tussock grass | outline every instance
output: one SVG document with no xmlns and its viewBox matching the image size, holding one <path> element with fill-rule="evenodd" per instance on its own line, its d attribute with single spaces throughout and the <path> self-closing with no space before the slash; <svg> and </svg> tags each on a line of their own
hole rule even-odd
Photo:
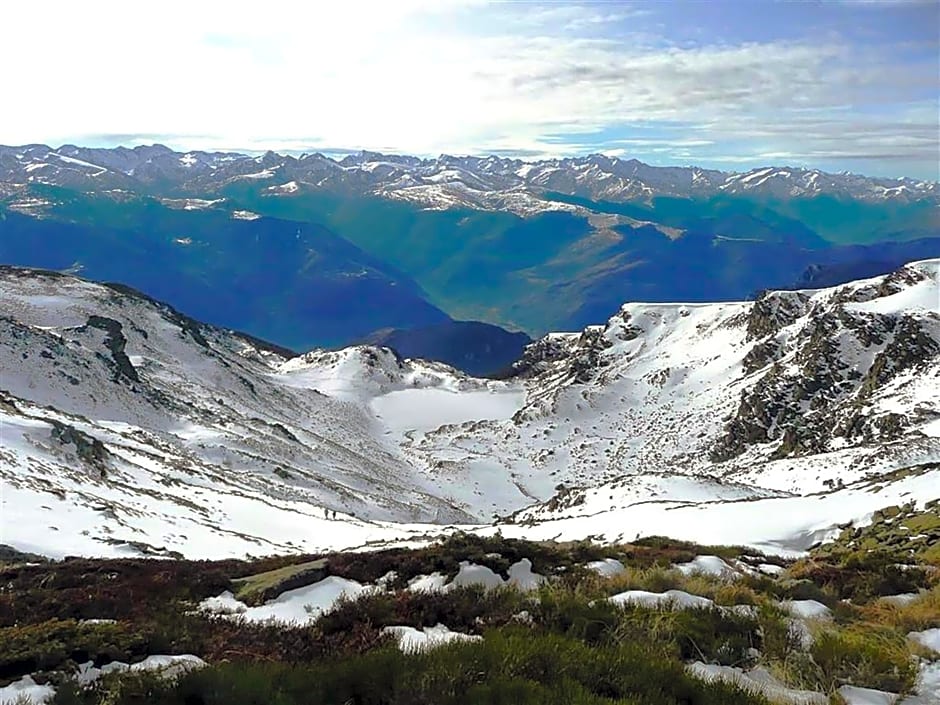
<svg viewBox="0 0 940 705">
<path fill-rule="evenodd" d="M 907 692 L 913 687 L 917 673 L 916 660 L 912 658 L 912 645 L 893 630 L 874 628 L 870 625 L 854 626 L 842 629 L 824 629 L 818 634 L 810 650 L 806 666 L 810 671 L 807 675 L 825 692 L 833 690 L 844 684 L 849 684 L 893 692 Z"/>
<path fill-rule="evenodd" d="M 807 582 L 839 599 L 849 599 L 855 602 L 867 602 L 882 596 L 915 591 L 931 587 L 936 579 L 933 571 L 924 566 L 902 563 L 894 552 L 881 550 L 848 552 L 837 559 L 817 557 L 801 560 L 789 568 L 786 575 L 793 579 Z"/>
<path fill-rule="evenodd" d="M 874 601 L 860 608 L 860 616 L 864 621 L 880 625 L 893 627 L 903 632 L 918 631 L 940 627 L 940 585 L 922 593 L 909 604 L 899 605 L 884 601 Z"/>
<path fill-rule="evenodd" d="M 482 642 L 450 644 L 425 654 L 406 656 L 393 649 L 380 649 L 341 661 L 290 666 L 283 664 L 222 664 L 187 674 L 174 684 L 141 675 L 105 681 L 93 689 L 62 691 L 54 702 L 58 705 L 76 705 L 106 701 L 115 705 L 150 703 L 157 705 L 303 704 L 342 705 L 349 703 L 360 705 L 680 705 L 767 705 L 765 700 L 724 682 L 706 683 L 690 677 L 680 663 L 665 658 L 655 645 L 631 643 L 591 646 L 571 637 L 549 633 L 533 635 L 529 630 L 516 627 L 489 631 Z"/>
</svg>

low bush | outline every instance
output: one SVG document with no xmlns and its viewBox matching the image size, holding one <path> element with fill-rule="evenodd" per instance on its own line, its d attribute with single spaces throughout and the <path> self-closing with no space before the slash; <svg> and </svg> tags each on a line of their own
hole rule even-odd
<svg viewBox="0 0 940 705">
<path fill-rule="evenodd" d="M 393 649 L 379 649 L 348 659 L 295 666 L 280 664 L 221 664 L 184 675 L 175 683 L 144 675 L 122 676 L 103 680 L 95 687 L 57 697 L 57 705 L 100 702 L 103 698 L 114 705 L 230 705 L 289 705 L 315 703 L 326 705 L 450 705 L 510 703 L 576 705 L 766 705 L 766 701 L 727 683 L 706 683 L 690 676 L 679 662 L 663 659 L 657 648 L 642 644 L 610 644 L 592 647 L 576 639 L 552 633 L 533 634 L 527 629 L 506 628 L 489 632 L 482 642 L 450 644 L 426 653 L 407 656 Z"/>
<path fill-rule="evenodd" d="M 147 636 L 129 628 L 127 624 L 117 623 L 81 624 L 73 620 L 51 620 L 37 624 L 0 628 L 0 678 L 7 679 L 34 672 L 59 667 L 68 662 L 79 663 L 91 660 L 99 663 L 114 660 L 125 660 L 145 653 L 148 642 Z"/>
<path fill-rule="evenodd" d="M 503 625 L 511 621 L 514 615 L 530 606 L 528 599 L 521 593 L 512 589 L 487 590 L 480 586 L 467 586 L 445 591 L 400 591 L 396 593 L 375 593 L 363 595 L 355 599 L 342 599 L 333 610 L 317 620 L 316 629 L 326 634 L 342 633 L 357 624 L 368 624 L 378 628 L 396 625 L 405 625 L 417 628 L 445 624 L 452 630 L 478 632 L 487 627 Z"/>
<path fill-rule="evenodd" d="M 842 683 L 903 692 L 914 683 L 916 646 L 906 639 L 907 632 L 940 626 L 940 591 L 936 569 L 929 566 L 899 567 L 893 554 L 854 551 L 813 556 L 791 565 L 782 576 L 745 575 L 733 581 L 707 575 L 685 575 L 673 566 L 704 554 L 737 557 L 744 549 L 699 546 L 655 538 L 620 546 L 537 543 L 460 534 L 423 548 L 327 555 L 325 566 L 314 556 L 277 557 L 256 561 L 80 560 L 0 567 L 0 683 L 53 668 L 68 671 L 80 661 L 133 661 L 150 654 L 194 653 L 212 665 L 169 684 L 150 674 L 111 675 L 90 689 L 64 684 L 55 698 L 58 705 L 161 703 L 168 705 L 339 703 L 398 705 L 469 703 L 694 704 L 763 702 L 726 684 L 705 684 L 688 676 L 683 663 L 698 661 L 744 667 L 759 663 L 793 686 L 833 693 Z M 259 600 L 297 580 L 317 579 L 319 571 L 369 583 L 394 571 L 393 589 L 339 602 L 333 610 L 307 626 L 263 624 L 198 612 L 197 601 L 240 585 L 253 588 Z M 465 559 L 503 573 L 520 558 L 531 559 L 535 572 L 556 577 L 534 593 L 466 586 L 437 593 L 401 590 L 414 575 L 438 572 L 453 576 Z M 460 632 L 486 636 L 483 642 L 450 644 L 426 654 L 402 655 L 384 626 L 432 627 L 438 623 Z M 682 610 L 609 603 L 610 595 L 632 589 L 662 592 L 674 588 L 715 600 L 714 608 Z M 813 638 L 777 602 L 813 598 L 832 608 L 834 621 L 812 626 Z M 585 568 L 585 562 L 610 556 L 625 562 L 625 572 L 604 578 Z M 877 600 L 880 593 L 922 592 L 906 605 Z M 88 618 L 118 619 L 116 623 L 81 624 Z"/>
<path fill-rule="evenodd" d="M 923 566 L 899 564 L 897 554 L 882 550 L 858 551 L 841 555 L 837 561 L 821 559 L 802 560 L 790 568 L 789 575 L 832 595 L 838 599 L 848 599 L 862 604 L 881 596 L 918 591 L 932 586 L 929 573 Z"/>
<path fill-rule="evenodd" d="M 585 542 L 558 543 L 546 542 L 532 542 L 495 536 L 483 536 L 458 532 L 439 542 L 431 544 L 419 550 L 391 549 L 369 553 L 353 553 L 331 554 L 327 556 L 330 573 L 362 582 L 373 582 L 393 571 L 397 576 L 390 587 L 401 588 L 413 577 L 438 572 L 452 578 L 458 572 L 460 561 L 467 561 L 488 567 L 505 577 L 510 566 L 524 557 L 532 561 L 533 571 L 547 575 L 575 573 L 580 577 L 584 572 L 583 563 L 610 555 L 610 550 Z"/>
<path fill-rule="evenodd" d="M 589 644 L 598 644 L 610 639 L 619 626 L 622 618 L 622 609 L 604 599 L 586 600 L 573 591 L 547 588 L 540 591 L 538 604 L 532 608 L 533 620 L 546 630 L 558 633 L 567 637 L 579 639 Z"/>
<path fill-rule="evenodd" d="M 917 673 L 917 661 L 912 656 L 912 647 L 903 637 L 892 630 L 867 625 L 861 626 L 854 625 L 845 629 L 825 629 L 816 635 L 808 655 L 798 666 L 801 677 L 825 692 L 830 692 L 845 684 L 893 692 L 907 692 L 914 686 Z"/>
</svg>

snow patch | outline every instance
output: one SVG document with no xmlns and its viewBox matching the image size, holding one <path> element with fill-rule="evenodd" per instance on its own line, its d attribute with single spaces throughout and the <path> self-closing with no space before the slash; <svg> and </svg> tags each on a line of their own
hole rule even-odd
<svg viewBox="0 0 940 705">
<path fill-rule="evenodd" d="M 626 569 L 622 562 L 613 558 L 607 558 L 601 560 L 589 562 L 586 566 L 586 568 L 595 572 L 603 577 L 613 577 L 622 574 Z"/>
<path fill-rule="evenodd" d="M 675 609 L 696 609 L 709 608 L 714 605 L 713 600 L 678 590 L 671 590 L 661 593 L 650 592 L 639 590 L 630 590 L 612 596 L 607 600 L 618 605 L 635 605 L 654 608 L 668 607 Z"/>
<path fill-rule="evenodd" d="M 0 688 L 0 705 L 21 705 L 24 701 L 33 705 L 39 705 L 51 701 L 55 694 L 55 689 L 50 685 L 38 685 L 32 677 L 28 675 L 6 686 Z"/>
<path fill-rule="evenodd" d="M 383 628 L 382 633 L 394 634 L 398 641 L 398 648 L 405 653 L 420 653 L 456 641 L 482 641 L 482 636 L 450 631 L 445 625 L 438 624 L 433 627 L 426 627 L 420 630 L 407 626 L 392 626 Z"/>
<path fill-rule="evenodd" d="M 766 669 L 758 668 L 747 671 L 736 667 L 724 666 L 695 662 L 686 667 L 692 675 L 706 681 L 720 680 L 736 684 L 749 692 L 762 695 L 772 702 L 790 705 L 828 705 L 829 701 L 828 697 L 821 693 L 790 688 L 778 680 Z"/>
<path fill-rule="evenodd" d="M 838 692 L 845 702 L 846 705 L 894 705 L 897 701 L 897 694 L 888 692 L 854 686 L 844 685 L 839 688 Z"/>
<path fill-rule="evenodd" d="M 815 600 L 797 600 L 793 601 L 785 601 L 781 603 L 781 607 L 798 619 L 815 620 L 827 621 L 832 619 L 832 614 L 830 609 L 825 605 Z"/>
<path fill-rule="evenodd" d="M 923 631 L 909 633 L 908 637 L 926 648 L 938 653 L 940 653 L 940 628 L 934 628 Z"/>
<path fill-rule="evenodd" d="M 271 622 L 293 624 L 305 624 L 313 622 L 323 614 L 332 610 L 341 599 L 354 598 L 377 588 L 336 576 L 331 576 L 312 584 L 284 592 L 278 597 L 259 606 L 249 607 L 227 591 L 216 597 L 203 600 L 199 605 L 201 609 L 227 616 L 244 619 L 254 622 Z"/>
<path fill-rule="evenodd" d="M 698 574 L 722 578 L 728 578 L 736 576 L 738 572 L 719 557 L 712 555 L 706 555 L 697 557 L 690 562 L 673 566 L 684 575 L 691 575 Z"/>
</svg>

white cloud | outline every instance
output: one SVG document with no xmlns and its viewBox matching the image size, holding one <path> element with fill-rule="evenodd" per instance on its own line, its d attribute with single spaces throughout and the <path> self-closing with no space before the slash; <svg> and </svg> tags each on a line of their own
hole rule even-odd
<svg viewBox="0 0 940 705">
<path fill-rule="evenodd" d="M 266 4 L 254 2 L 167 2 L 159 3 L 38 1 L 5 5 L 4 24 L 9 28 L 0 47 L 0 65 L 6 67 L 4 92 L 17 109 L 6 111 L 0 126 L 0 142 L 65 141 L 95 135 L 160 135 L 190 147 L 304 149 L 320 147 L 370 148 L 421 153 L 503 151 L 544 154 L 582 149 L 577 136 L 616 129 L 624 135 L 608 145 L 668 149 L 681 156 L 715 148 L 715 142 L 747 142 L 753 153 L 823 153 L 841 138 L 843 153 L 865 141 L 867 153 L 897 150 L 907 158 L 922 159 L 936 152 L 936 113 L 932 138 L 924 128 L 923 108 L 936 94 L 936 65 L 901 65 L 889 55 L 859 57 L 857 50 L 835 38 L 823 43 L 773 42 L 679 48 L 641 33 L 615 39 L 597 32 L 637 11 L 604 4 L 536 7 L 520 4 L 490 4 L 476 0 Z M 629 125 L 652 123 L 676 129 L 677 135 L 649 140 L 629 138 Z M 898 126 L 897 116 L 877 109 L 898 102 L 916 105 L 915 117 Z M 806 139 L 812 149 L 796 149 Z"/>
</svg>

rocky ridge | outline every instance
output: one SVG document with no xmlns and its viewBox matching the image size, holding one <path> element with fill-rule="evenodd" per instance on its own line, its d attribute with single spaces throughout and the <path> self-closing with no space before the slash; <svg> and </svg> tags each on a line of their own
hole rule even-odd
<svg viewBox="0 0 940 705">
<path fill-rule="evenodd" d="M 869 202 L 940 203 L 940 187 L 937 183 L 906 179 L 871 178 L 848 173 L 832 174 L 806 168 L 767 167 L 739 173 L 689 167 L 656 167 L 631 159 L 621 159 L 600 154 L 530 162 L 494 156 L 483 157 L 442 155 L 433 159 L 362 151 L 337 160 L 319 153 L 296 156 L 268 152 L 260 156 L 196 151 L 181 153 L 160 145 L 105 149 L 65 145 L 57 149 L 42 144 L 0 148 L 0 195 L 12 196 L 16 210 L 31 213 L 42 212 L 44 199 L 28 193 L 27 186 L 44 184 L 101 192 L 117 199 L 127 192 L 158 193 L 175 196 L 181 208 L 209 207 L 218 202 L 201 194 L 218 193 L 225 185 L 241 181 L 262 184 L 270 197 L 285 197 L 318 190 L 344 191 L 410 202 L 429 209 L 473 208 L 529 215 L 549 210 L 588 211 L 550 197 L 554 193 L 612 202 L 649 202 L 656 197 L 705 198 L 727 195 L 749 195 L 765 198 L 809 198 L 821 195 Z"/>
</svg>

